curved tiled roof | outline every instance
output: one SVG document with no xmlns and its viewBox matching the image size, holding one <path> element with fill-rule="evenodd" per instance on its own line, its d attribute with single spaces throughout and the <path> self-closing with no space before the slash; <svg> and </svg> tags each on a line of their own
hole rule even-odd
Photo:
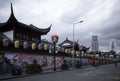
<svg viewBox="0 0 120 81">
<path fill-rule="evenodd" d="M 37 32 L 41 34 L 42 35 L 47 34 L 50 30 L 52 25 L 51 24 L 48 28 L 42 29 L 41 29 L 31 24 L 29 25 L 27 25 L 18 21 L 15 17 L 13 12 L 13 8 L 11 3 L 11 14 L 8 20 L 6 20 L 8 21 L 4 23 L 0 23 L 0 32 L 2 32 L 10 30 L 15 28 L 20 27 L 22 28 L 23 27 L 30 30 L 32 32 Z"/>
</svg>

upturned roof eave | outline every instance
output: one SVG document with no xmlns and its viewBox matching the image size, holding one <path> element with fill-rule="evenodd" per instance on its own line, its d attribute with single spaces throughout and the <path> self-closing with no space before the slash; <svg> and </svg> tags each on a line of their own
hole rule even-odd
<svg viewBox="0 0 120 81">
<path fill-rule="evenodd" d="M 44 29 L 41 29 L 33 25 L 34 26 L 27 25 L 18 21 L 14 15 L 13 11 L 12 2 L 11 5 L 11 14 L 7 21 L 8 22 L 2 23 L 0 23 L 0 32 L 6 31 L 4 30 L 7 29 L 13 29 L 15 27 L 21 26 L 26 28 L 27 29 L 31 29 L 29 30 L 34 31 L 40 33 L 42 35 L 43 35 L 47 34 L 50 30 L 52 25 L 51 24 L 48 28 Z M 9 25 L 9 26 L 8 27 L 8 25 Z M 6 27 L 7 27 L 7 28 L 6 29 Z"/>
</svg>

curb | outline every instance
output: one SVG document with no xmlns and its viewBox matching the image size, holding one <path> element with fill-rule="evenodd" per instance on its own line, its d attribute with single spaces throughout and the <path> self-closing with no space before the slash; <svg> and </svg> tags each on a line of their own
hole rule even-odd
<svg viewBox="0 0 120 81">
<path fill-rule="evenodd" d="M 26 74 L 14 76 L 12 75 L 9 77 L 1 78 L 0 81 L 2 80 L 6 80 L 10 79 L 19 78 L 31 76 L 40 75 L 52 73 L 59 72 L 61 71 L 56 71 L 54 72 L 48 72 L 42 73 L 30 74 Z"/>
<path fill-rule="evenodd" d="M 62 72 L 67 71 L 76 70 L 78 69 L 73 69 L 71 68 L 68 70 L 60 71 L 62 70 L 54 71 L 46 72 L 33 74 L 26 74 L 14 76 L 11 75 L 10 77 L 1 78 L 0 81 L 3 80 L 7 80 L 17 78 L 28 77 L 29 76 L 42 75 L 52 73 Z M 87 67 L 83 67 L 80 69 L 90 68 L 86 66 Z"/>
</svg>

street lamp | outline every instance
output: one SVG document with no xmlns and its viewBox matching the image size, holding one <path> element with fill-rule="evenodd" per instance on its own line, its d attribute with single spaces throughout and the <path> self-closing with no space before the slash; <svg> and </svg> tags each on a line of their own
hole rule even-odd
<svg viewBox="0 0 120 81">
<path fill-rule="evenodd" d="M 56 56 L 55 51 L 56 53 L 56 43 L 57 43 L 59 38 L 58 35 L 52 35 L 52 37 L 51 37 L 54 47 L 54 58 L 53 56 L 54 63 L 53 61 L 54 64 L 54 66 L 53 70 L 56 71 L 56 59 L 55 61 Z"/>
<path fill-rule="evenodd" d="M 74 46 L 74 28 L 76 24 L 84 22 L 82 21 L 78 21 L 80 22 L 73 23 L 73 56 L 72 54 L 73 62 L 73 67 L 74 69 L 75 58 L 74 57 L 75 53 Z"/>
</svg>

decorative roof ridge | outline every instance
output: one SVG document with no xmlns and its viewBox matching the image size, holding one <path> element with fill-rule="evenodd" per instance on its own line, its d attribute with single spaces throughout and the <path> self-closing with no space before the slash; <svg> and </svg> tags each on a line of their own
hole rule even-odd
<svg viewBox="0 0 120 81">
<path fill-rule="evenodd" d="M 52 24 L 47 28 L 43 29 L 44 28 L 39 28 L 32 24 L 29 25 L 29 26 L 35 29 L 40 31 L 41 30 L 43 30 L 43 33 L 45 32 L 49 32 L 51 28 Z M 42 32 L 42 31 L 41 31 L 41 32 Z"/>
<path fill-rule="evenodd" d="M 68 37 L 66 37 L 66 40 L 68 40 Z"/>
<path fill-rule="evenodd" d="M 67 38 L 66 37 L 66 41 L 65 39 L 62 43 L 58 44 L 61 45 L 65 43 L 73 44 L 73 41 L 72 41 Z"/>
<path fill-rule="evenodd" d="M 31 24 L 28 26 L 35 28 L 44 30 L 44 28 L 39 28 L 32 24 Z M 51 28 L 52 24 L 51 25 L 47 28 Z M 47 29 L 46 27 L 45 29 Z"/>
<path fill-rule="evenodd" d="M 14 14 L 13 9 L 12 2 L 11 5 L 11 14 Z"/>
<path fill-rule="evenodd" d="M 14 15 L 12 3 L 11 4 L 11 13 L 8 19 L 5 23 L 0 23 L 0 31 L 2 31 L 2 32 L 7 30 L 5 29 L 10 30 L 14 28 L 14 27 L 18 28 L 16 27 L 24 27 L 22 28 L 30 29 L 30 31 L 39 33 L 40 35 L 44 35 L 48 33 L 51 29 L 52 24 L 47 28 L 42 29 L 35 26 L 31 24 L 32 25 L 28 25 L 21 22 L 16 19 Z M 8 28 L 7 29 L 7 27 L 8 27 Z"/>
<path fill-rule="evenodd" d="M 6 22 L 2 23 L 0 23 L 0 26 L 4 25 Z"/>
<path fill-rule="evenodd" d="M 18 22 L 15 16 L 14 15 L 12 3 L 11 4 L 11 14 L 8 20 L 6 21 L 9 22 Z"/>
</svg>

